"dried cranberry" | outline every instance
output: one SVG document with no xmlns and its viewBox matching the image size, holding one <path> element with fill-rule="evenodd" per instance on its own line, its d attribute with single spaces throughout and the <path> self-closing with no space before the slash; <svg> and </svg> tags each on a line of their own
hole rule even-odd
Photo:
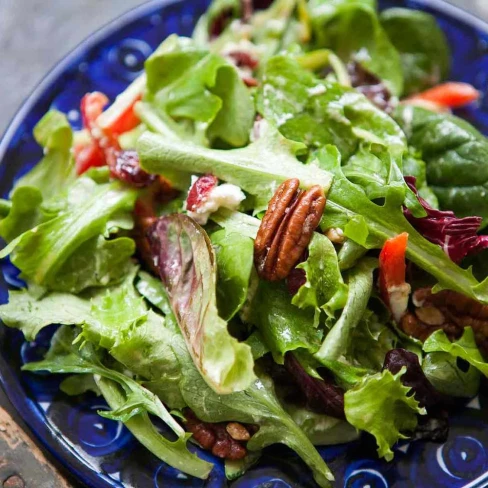
<svg viewBox="0 0 488 488">
<path fill-rule="evenodd" d="M 288 290 L 291 295 L 295 295 L 298 291 L 306 282 L 306 274 L 304 270 L 300 268 L 294 268 L 290 273 L 287 278 L 287 284 Z"/>
<path fill-rule="evenodd" d="M 205 202 L 208 197 L 209 193 L 218 185 L 218 179 L 214 176 L 210 174 L 199 177 L 192 186 L 187 197 L 186 208 L 189 211 L 194 211 Z"/>
<path fill-rule="evenodd" d="M 235 51 L 231 51 L 226 55 L 231 58 L 237 67 L 247 67 L 253 70 L 259 65 L 259 59 L 254 56 L 250 53 L 246 51 L 237 50 Z"/>
<path fill-rule="evenodd" d="M 157 176 L 146 172 L 140 166 L 139 158 L 137 152 L 133 150 L 124 150 L 122 151 L 115 151 L 113 157 L 109 159 L 109 164 L 112 176 L 129 184 L 136 187 L 143 187 L 148 186 L 156 180 Z"/>
</svg>

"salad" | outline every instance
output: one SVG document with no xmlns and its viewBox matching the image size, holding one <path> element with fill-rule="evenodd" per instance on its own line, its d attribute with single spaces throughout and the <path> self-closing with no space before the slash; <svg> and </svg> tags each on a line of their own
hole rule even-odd
<svg viewBox="0 0 488 488">
<path fill-rule="evenodd" d="M 10 290 L 8 303 L 0 306 L 0 319 L 32 341 L 44 327 L 58 324 L 44 359 L 24 364 L 23 370 L 65 374 L 60 388 L 68 395 L 100 394 L 111 408 L 98 414 L 124 423 L 138 441 L 160 459 L 188 475 L 206 480 L 214 465 L 194 453 L 193 443 L 224 459 L 227 477 L 233 480 L 258 461 L 263 450 L 273 444 L 286 444 L 308 465 L 318 486 L 330 487 L 335 477 L 315 447 L 342 443 L 369 435 L 376 443 L 378 457 L 392 460 L 398 440 L 444 442 L 449 430 L 449 410 L 464 405 L 478 393 L 483 376 L 488 376 L 488 292 L 485 227 L 488 222 L 488 139 L 451 111 L 478 100 L 480 93 L 470 85 L 446 81 L 451 57 L 443 32 L 428 13 L 396 8 L 377 13 L 374 0 L 281 0 L 267 1 L 214 0 L 197 24 L 192 39 L 171 34 L 145 62 L 145 72 L 112 102 L 102 92 L 87 93 L 80 102 L 84 130 L 73 131 L 64 114 L 52 109 L 38 123 L 33 134 L 45 153 L 38 165 L 17 180 L 7 200 L 0 200 L 0 235 L 6 243 L 0 254 L 18 268 L 25 287 Z"/>
</svg>

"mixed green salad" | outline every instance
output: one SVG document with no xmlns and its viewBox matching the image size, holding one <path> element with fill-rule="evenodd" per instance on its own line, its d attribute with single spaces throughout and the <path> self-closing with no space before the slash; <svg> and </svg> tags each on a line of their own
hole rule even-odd
<svg viewBox="0 0 488 488">
<path fill-rule="evenodd" d="M 59 323 L 43 361 L 24 364 L 23 370 L 66 374 L 60 388 L 69 395 L 100 394 L 111 408 L 99 415 L 122 422 L 143 445 L 161 460 L 191 476 L 207 479 L 214 465 L 194 454 L 193 442 L 225 460 L 227 478 L 234 479 L 259 460 L 262 450 L 275 443 L 289 446 L 308 465 L 319 487 L 330 486 L 335 478 L 315 447 L 352 441 L 362 435 L 376 439 L 378 457 L 391 460 L 398 440 L 444 442 L 449 429 L 448 412 L 476 396 L 488 368 L 488 291 L 485 226 L 488 222 L 488 140 L 467 122 L 451 114 L 451 110 L 476 101 L 480 94 L 470 85 L 445 81 L 450 69 L 450 52 L 442 31 L 428 13 L 396 8 L 377 13 L 375 0 L 215 0 L 197 24 L 192 39 L 171 34 L 145 62 L 145 72 L 111 103 L 101 92 L 88 93 L 80 103 L 84 130 L 73 131 L 65 115 L 53 109 L 38 122 L 33 134 L 45 153 L 40 163 L 16 181 L 8 200 L 0 200 L 0 235 L 6 243 L 0 254 L 18 268 L 26 287 L 9 291 L 9 303 L 0 306 L 0 319 L 32 341 L 44 327 Z M 174 435 L 161 434 L 161 421 Z"/>
</svg>

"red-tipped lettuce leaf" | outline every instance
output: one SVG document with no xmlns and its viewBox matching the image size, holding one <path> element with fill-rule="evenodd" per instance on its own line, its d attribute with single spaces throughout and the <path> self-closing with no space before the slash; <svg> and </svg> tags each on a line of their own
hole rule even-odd
<svg viewBox="0 0 488 488">
<path fill-rule="evenodd" d="M 419 201 L 427 213 L 426 217 L 418 218 L 414 217 L 408 209 L 404 208 L 404 215 L 416 230 L 432 243 L 438 244 L 455 263 L 459 263 L 464 257 L 478 252 L 488 247 L 488 235 L 477 235 L 482 222 L 482 218 L 475 216 L 461 218 L 457 218 L 453 211 L 441 211 L 433 208 L 419 195 L 415 185 L 415 178 L 410 176 L 406 176 L 405 180 L 410 189 L 416 194 Z"/>
<path fill-rule="evenodd" d="M 174 214 L 159 218 L 148 230 L 148 238 L 150 242 L 155 264 L 167 289 L 172 308 L 194 362 L 205 380 L 217 393 L 226 394 L 246 389 L 255 378 L 253 370 L 254 365 L 250 347 L 238 341 L 229 334 L 226 322 L 218 316 L 216 301 L 216 263 L 214 251 L 206 232 L 189 217 L 179 214 Z"/>
</svg>

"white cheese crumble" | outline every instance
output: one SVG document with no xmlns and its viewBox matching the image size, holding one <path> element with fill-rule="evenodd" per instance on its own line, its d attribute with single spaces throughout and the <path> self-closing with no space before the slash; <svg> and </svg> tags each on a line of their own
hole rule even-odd
<svg viewBox="0 0 488 488">
<path fill-rule="evenodd" d="M 310 96 L 317 96 L 325 93 L 326 92 L 326 88 L 324 85 L 320 84 L 317 85 L 308 89 L 307 91 Z"/>
<path fill-rule="evenodd" d="M 225 183 L 212 189 L 201 205 L 194 211 L 187 211 L 188 216 L 194 219 L 198 224 L 202 225 L 206 224 L 210 215 L 222 207 L 232 210 L 236 210 L 239 206 L 241 202 L 245 199 L 245 195 L 239 187 L 232 184 Z"/>
</svg>

